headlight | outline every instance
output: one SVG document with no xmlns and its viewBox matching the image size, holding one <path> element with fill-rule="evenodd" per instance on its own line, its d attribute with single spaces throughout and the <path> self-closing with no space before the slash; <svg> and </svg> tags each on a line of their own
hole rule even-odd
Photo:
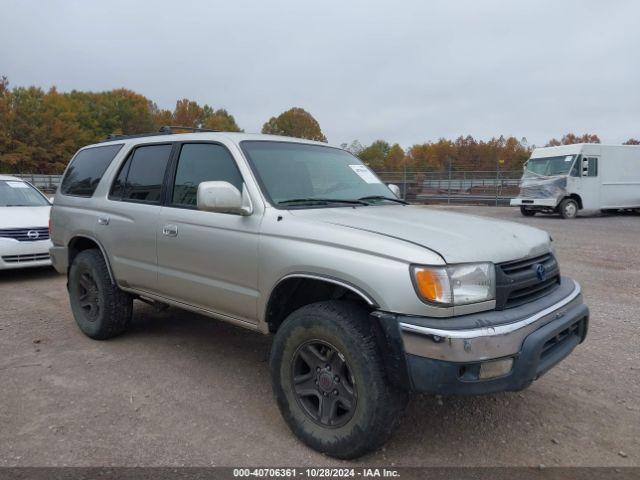
<svg viewBox="0 0 640 480">
<path fill-rule="evenodd" d="M 491 263 L 476 263 L 472 264 L 462 264 L 443 267 L 413 266 L 411 270 L 414 285 L 418 294 L 424 301 L 443 306 L 463 305 L 491 300 L 495 299 L 495 266 Z"/>
</svg>

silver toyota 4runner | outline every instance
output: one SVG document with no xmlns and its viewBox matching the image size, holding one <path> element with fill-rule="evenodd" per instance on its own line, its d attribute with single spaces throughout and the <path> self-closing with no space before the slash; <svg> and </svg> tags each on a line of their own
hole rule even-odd
<svg viewBox="0 0 640 480">
<path fill-rule="evenodd" d="M 562 276 L 547 232 L 513 223 L 407 205 L 351 153 L 320 143 L 276 136 L 203 132 L 120 137 L 81 149 L 69 163 L 51 212 L 52 261 L 59 272 L 67 275 L 71 310 L 81 330 L 92 339 L 106 339 L 124 332 L 131 321 L 133 300 L 172 305 L 274 336 L 270 357 L 273 390 L 279 407 L 291 430 L 310 447 L 339 458 L 353 458 L 378 447 L 389 437 L 411 391 L 445 394 L 475 394 L 523 389 L 566 356 L 586 337 L 589 313 L 577 282 Z"/>
</svg>

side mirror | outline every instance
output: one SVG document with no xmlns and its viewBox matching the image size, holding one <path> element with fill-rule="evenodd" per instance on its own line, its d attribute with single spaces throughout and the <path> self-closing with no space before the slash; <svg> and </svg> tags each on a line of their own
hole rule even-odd
<svg viewBox="0 0 640 480">
<path fill-rule="evenodd" d="M 200 210 L 221 213 L 225 213 L 246 216 L 251 214 L 253 210 L 248 193 L 244 184 L 242 193 L 234 186 L 228 182 L 222 181 L 209 181 L 199 183 L 197 191 L 197 208 Z"/>
<path fill-rule="evenodd" d="M 56 197 L 53 196 L 49 197 L 48 198 L 49 201 L 52 205 L 54 201 L 54 199 Z"/>
<path fill-rule="evenodd" d="M 401 197 L 401 193 L 400 189 L 397 185 L 393 184 L 387 184 L 388 188 L 392 191 L 395 196 L 399 198 Z"/>
</svg>

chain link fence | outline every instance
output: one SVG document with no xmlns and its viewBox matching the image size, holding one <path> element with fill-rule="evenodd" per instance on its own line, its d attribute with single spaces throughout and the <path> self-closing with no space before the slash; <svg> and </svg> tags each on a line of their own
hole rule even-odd
<svg viewBox="0 0 640 480">
<path fill-rule="evenodd" d="M 453 170 L 444 172 L 414 171 L 376 172 L 383 182 L 395 184 L 399 186 L 403 198 L 410 202 L 426 204 L 433 203 L 460 204 L 509 205 L 509 200 L 517 196 L 519 189 L 519 182 L 523 171 L 481 170 L 471 170 L 459 171 Z"/>
<path fill-rule="evenodd" d="M 35 186 L 42 191 L 46 193 L 55 193 L 61 181 L 62 175 L 29 174 L 9 174 L 9 175 L 20 178 L 30 183 Z"/>
<path fill-rule="evenodd" d="M 522 171 L 504 171 L 496 170 L 488 171 L 471 170 L 467 171 L 448 171 L 444 172 L 414 171 L 376 172 L 383 182 L 395 184 L 399 187 L 403 198 L 410 202 L 426 204 L 434 203 L 463 204 L 508 205 L 510 199 L 516 197 L 519 190 L 518 186 Z M 31 183 L 41 190 L 47 193 L 54 193 L 61 180 L 62 175 L 22 174 L 13 174 Z"/>
</svg>

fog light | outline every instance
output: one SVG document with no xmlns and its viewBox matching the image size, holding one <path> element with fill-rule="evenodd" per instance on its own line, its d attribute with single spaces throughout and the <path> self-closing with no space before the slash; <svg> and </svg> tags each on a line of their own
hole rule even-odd
<svg viewBox="0 0 640 480">
<path fill-rule="evenodd" d="M 483 380 L 498 377 L 503 376 L 507 374 L 511 371 L 513 364 L 513 358 L 508 358 L 499 360 L 487 362 L 481 364 L 480 369 L 479 378 Z"/>
</svg>

